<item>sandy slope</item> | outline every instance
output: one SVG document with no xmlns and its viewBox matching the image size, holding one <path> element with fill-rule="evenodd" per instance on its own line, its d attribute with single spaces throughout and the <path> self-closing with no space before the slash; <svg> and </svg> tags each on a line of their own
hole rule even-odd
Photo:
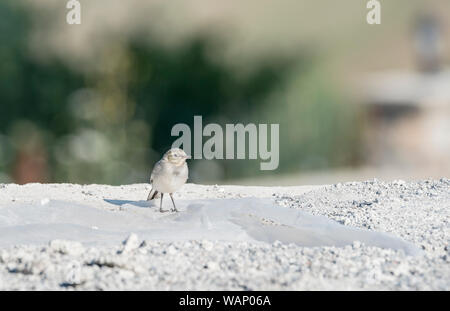
<svg viewBox="0 0 450 311">
<path fill-rule="evenodd" d="M 145 201 L 150 186 L 143 184 L 121 186 L 56 184 L 0 185 L 0 289 L 56 289 L 60 288 L 91 289 L 444 289 L 450 289 L 449 248 L 450 180 L 386 183 L 375 181 L 324 186 L 274 187 L 208 186 L 188 184 L 175 196 L 181 213 L 159 213 L 157 207 Z M 165 208 L 171 208 L 167 198 Z"/>
</svg>

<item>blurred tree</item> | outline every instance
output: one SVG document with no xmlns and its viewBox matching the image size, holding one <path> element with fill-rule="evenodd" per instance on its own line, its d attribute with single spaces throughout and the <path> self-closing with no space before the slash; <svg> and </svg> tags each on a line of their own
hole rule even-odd
<svg viewBox="0 0 450 311">
<path fill-rule="evenodd" d="M 260 66 L 255 72 L 243 78 L 223 65 L 212 62 L 207 55 L 212 40 L 205 37 L 195 39 L 187 45 L 176 51 L 168 51 L 162 48 L 154 40 L 152 45 L 135 43 L 130 45 L 130 56 L 133 66 L 131 72 L 130 95 L 136 102 L 136 118 L 142 118 L 152 123 L 154 129 L 152 146 L 159 152 L 163 152 L 169 148 L 174 138 L 170 136 L 172 126 L 178 123 L 185 123 L 193 127 L 193 115 L 201 115 L 209 122 L 215 122 L 224 124 L 223 120 L 228 120 L 233 123 L 244 122 L 255 122 L 249 118 L 253 110 L 262 108 L 264 99 L 278 86 L 282 83 L 288 72 L 289 60 L 276 60 L 268 61 Z"/>
<path fill-rule="evenodd" d="M 55 60 L 45 64 L 36 62 L 29 53 L 28 42 L 30 27 L 30 21 L 26 11 L 20 4 L 9 1 L 0 1 L 0 57 L 1 61 L 0 72 L 0 126 L 0 131 L 6 131 L 17 119 L 25 119 L 35 122 L 39 127 L 51 128 L 54 135 L 61 135 L 70 131 L 73 127 L 71 115 L 64 104 L 72 91 L 83 86 L 83 80 L 81 76 L 71 71 L 63 64 Z"/>
<path fill-rule="evenodd" d="M 72 72 L 61 63 L 56 61 L 45 64 L 38 63 L 29 55 L 28 40 L 30 28 L 30 20 L 26 10 L 18 3 L 11 1 L 0 1 L 0 58 L 1 62 L 0 71 L 0 133 L 8 133 L 16 123 L 22 120 L 28 120 L 35 124 L 34 130 L 47 129 L 56 137 L 69 133 L 73 128 L 72 117 L 64 104 L 73 90 L 83 86 L 83 81 L 80 76 Z M 15 130 L 10 135 L 0 141 L 0 154 L 6 155 L 0 161 L 0 170 L 12 173 L 13 169 L 17 182 L 42 181 L 47 180 L 47 151 L 43 150 L 42 141 L 36 147 L 40 154 L 39 167 L 34 171 L 21 167 L 21 163 L 28 166 L 32 163 L 36 163 L 37 154 L 33 153 L 29 147 L 20 144 L 30 144 L 31 139 L 26 140 L 14 136 Z M 31 137 L 34 133 L 28 133 Z"/>
<path fill-rule="evenodd" d="M 121 183 L 146 181 L 151 166 L 170 146 L 174 138 L 170 136 L 172 125 L 182 122 L 192 125 L 194 115 L 201 115 L 209 122 L 229 120 L 234 123 L 247 122 L 252 111 L 260 108 L 264 98 L 282 81 L 288 71 L 290 61 L 279 59 L 266 62 L 251 74 L 243 77 L 226 66 L 211 60 L 207 53 L 215 41 L 207 36 L 199 36 L 178 49 L 166 49 L 156 40 L 139 37 L 121 45 L 108 47 L 100 61 L 100 70 L 82 74 L 74 71 L 63 63 L 53 59 L 43 63 L 34 58 L 27 46 L 31 24 L 26 9 L 11 1 L 0 3 L 0 38 L 4 44 L 0 45 L 0 56 L 2 63 L 0 74 L 0 132 L 7 133 L 17 121 L 26 120 L 32 124 L 34 131 L 41 131 L 49 154 L 50 170 L 50 180 L 56 181 Z M 4 143 L 2 148 L 13 148 L 13 157 L 2 167 L 11 173 L 12 163 L 16 163 L 14 172 L 24 172 L 17 163 L 32 163 L 23 159 L 22 146 L 12 143 L 17 140 L 11 131 L 9 145 Z"/>
<path fill-rule="evenodd" d="M 325 72 L 317 73 L 317 59 L 300 52 L 294 60 L 277 55 L 260 61 L 250 73 L 245 74 L 209 57 L 220 49 L 219 36 L 200 34 L 176 48 L 167 48 L 159 39 L 142 32 L 126 38 L 111 39 L 111 43 L 95 54 L 100 56 L 93 71 L 76 71 L 61 60 L 54 59 L 38 60 L 28 46 L 31 30 L 30 12 L 18 2 L 7 0 L 0 2 L 0 117 L 0 172 L 5 172 L 19 182 L 40 181 L 123 184 L 147 181 L 152 166 L 170 146 L 175 138 L 171 136 L 171 128 L 178 123 L 186 123 L 192 127 L 194 115 L 202 115 L 205 123 L 280 123 L 280 165 L 277 172 L 260 172 L 259 167 L 260 160 L 192 161 L 191 181 L 203 183 L 223 179 L 338 166 L 357 163 L 358 137 L 357 111 L 337 92 L 331 88 Z M 0 173 L 0 179 L 7 180 L 4 173 Z M 40 168 L 29 169 L 37 164 Z"/>
</svg>

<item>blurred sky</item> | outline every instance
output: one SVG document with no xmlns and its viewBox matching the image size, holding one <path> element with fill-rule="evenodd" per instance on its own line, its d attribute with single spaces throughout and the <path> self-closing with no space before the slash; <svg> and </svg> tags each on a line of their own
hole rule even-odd
<svg viewBox="0 0 450 311">
<path fill-rule="evenodd" d="M 301 48 L 317 47 L 322 56 L 343 66 L 350 66 L 346 71 L 376 69 L 394 67 L 412 67 L 416 64 L 411 48 L 411 36 L 412 26 L 419 13 L 432 12 L 441 21 L 443 29 L 449 30 L 450 2 L 443 0 L 412 0 L 382 1 L 382 25 L 373 26 L 366 23 L 366 1 L 350 0 L 343 2 L 328 0 L 309 1 L 303 0 L 288 0 L 272 1 L 268 0 L 215 2 L 211 1 L 148 1 L 132 0 L 125 2 L 118 0 L 81 1 L 83 11 L 82 24 L 74 27 L 65 23 L 65 9 L 59 0 L 32 1 L 28 0 L 29 5 L 33 7 L 36 21 L 33 38 L 36 50 L 43 48 L 42 54 L 56 53 L 61 57 L 81 58 L 95 55 L 96 49 L 103 44 L 109 44 L 118 37 L 126 37 L 144 30 L 158 36 L 158 39 L 169 45 L 177 46 L 190 39 L 197 33 L 206 32 L 220 33 L 221 48 L 212 57 L 235 64 L 245 70 L 254 61 L 273 54 L 295 54 Z M 444 31 L 444 41 L 447 45 L 450 37 L 449 31 Z"/>
</svg>

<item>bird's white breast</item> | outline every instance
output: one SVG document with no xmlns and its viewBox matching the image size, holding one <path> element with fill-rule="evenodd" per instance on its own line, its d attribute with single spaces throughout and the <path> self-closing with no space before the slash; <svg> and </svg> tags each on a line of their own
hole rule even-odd
<svg viewBox="0 0 450 311">
<path fill-rule="evenodd" d="M 185 162 L 182 166 L 166 165 L 158 175 L 153 177 L 153 185 L 154 189 L 160 192 L 165 193 L 171 193 L 175 192 L 181 188 L 186 182 L 188 177 L 188 170 L 187 165 Z"/>
</svg>

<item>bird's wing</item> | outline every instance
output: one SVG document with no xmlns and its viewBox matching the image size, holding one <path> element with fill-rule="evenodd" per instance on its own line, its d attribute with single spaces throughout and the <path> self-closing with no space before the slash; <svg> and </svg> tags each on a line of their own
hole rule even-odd
<svg viewBox="0 0 450 311">
<path fill-rule="evenodd" d="M 162 174 L 163 168 L 164 168 L 163 164 L 160 159 L 155 165 L 152 171 L 150 178 L 150 184 L 152 184 L 155 177 L 161 174 Z M 149 194 L 147 200 L 155 199 L 160 197 L 160 193 L 157 191 L 153 189 L 153 185 L 152 185 L 152 189 L 151 189 Z"/>
<path fill-rule="evenodd" d="M 162 164 L 160 159 L 155 165 L 152 171 L 150 178 L 150 183 L 154 183 L 153 182 L 154 177 L 160 175 L 162 173 L 163 167 L 163 162 Z"/>
</svg>

